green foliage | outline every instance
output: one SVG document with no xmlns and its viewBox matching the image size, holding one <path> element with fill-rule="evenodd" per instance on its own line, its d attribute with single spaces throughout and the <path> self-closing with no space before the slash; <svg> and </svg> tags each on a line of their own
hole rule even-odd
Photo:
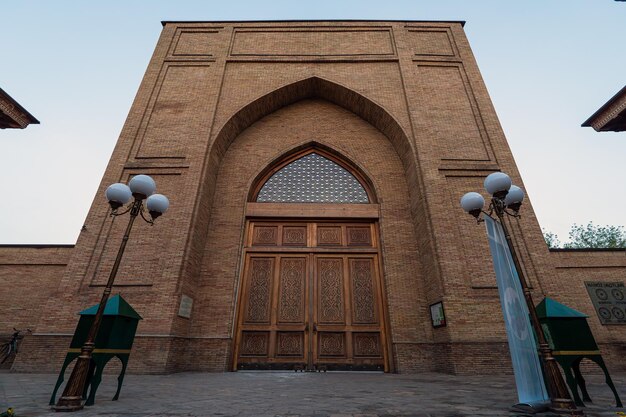
<svg viewBox="0 0 626 417">
<path fill-rule="evenodd" d="M 564 244 L 559 239 L 555 233 L 542 229 L 544 238 L 549 248 L 571 248 L 575 249 L 596 248 L 600 248 L 604 249 L 611 248 L 626 248 L 626 231 L 623 226 L 614 226 L 610 225 L 604 226 L 594 224 L 590 222 L 586 225 L 573 224 L 569 232 L 569 242 Z"/>
<path fill-rule="evenodd" d="M 597 226 L 591 222 L 586 225 L 581 225 L 573 224 L 569 233 L 570 242 L 564 245 L 565 248 L 626 248 L 626 232 L 623 226 L 614 226 L 610 225 L 604 226 L 599 225 Z"/>
<path fill-rule="evenodd" d="M 549 248 L 557 248 L 561 247 L 561 243 L 557 235 L 544 229 L 542 229 L 545 242 Z"/>
</svg>

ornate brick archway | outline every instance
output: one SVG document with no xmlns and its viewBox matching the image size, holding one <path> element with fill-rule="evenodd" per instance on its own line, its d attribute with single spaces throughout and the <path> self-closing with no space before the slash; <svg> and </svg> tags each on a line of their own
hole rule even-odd
<svg viewBox="0 0 626 417">
<path fill-rule="evenodd" d="M 412 206 L 418 210 L 426 210 L 423 199 L 418 196 L 423 195 L 423 184 L 418 173 L 417 158 L 412 144 L 403 128 L 393 115 L 381 105 L 352 89 L 340 84 L 317 76 L 313 76 L 286 85 L 261 96 L 245 105 L 229 118 L 219 130 L 211 144 L 205 163 L 200 205 L 208 206 L 214 191 L 215 178 L 217 177 L 220 164 L 231 143 L 246 129 L 258 120 L 282 108 L 302 100 L 320 98 L 350 111 L 369 123 L 385 135 L 395 150 L 402 163 L 409 186 L 409 196 Z"/>
<path fill-rule="evenodd" d="M 429 236 L 425 203 L 413 145 L 398 122 L 386 109 L 352 89 L 318 77 L 312 77 L 281 87 L 250 102 L 241 108 L 215 131 L 203 170 L 205 179 L 201 183 L 196 206 L 201 212 L 191 229 L 196 248 L 205 247 L 210 260 L 226 256 L 230 261 L 237 252 L 238 265 L 229 270 L 235 271 L 232 317 L 219 328 L 228 331 L 230 368 L 237 367 L 238 321 L 241 316 L 237 314 L 240 297 L 245 288 L 245 277 L 248 259 L 243 253 L 247 248 L 252 219 L 284 221 L 277 230 L 289 225 L 283 220 L 298 223 L 297 218 L 311 220 L 306 226 L 307 233 L 318 228 L 320 219 L 325 223 L 334 222 L 340 225 L 344 235 L 350 222 L 369 222 L 376 247 L 369 248 L 374 256 L 370 262 L 377 267 L 376 280 L 394 282 L 407 279 L 395 266 L 399 262 L 405 264 L 407 253 L 417 247 L 412 236 Z M 309 205 L 309 213 L 276 213 L 250 201 L 249 196 L 255 182 L 268 166 L 274 166 L 282 157 L 268 152 L 268 143 L 282 154 L 288 149 L 272 135 L 266 137 L 252 153 L 250 138 L 271 125 L 277 132 L 282 130 L 281 126 L 269 121 L 285 116 L 296 130 L 298 121 L 307 117 L 307 113 L 301 113 L 304 108 L 320 111 L 340 126 L 343 122 L 336 118 L 339 114 L 368 139 L 362 143 L 363 137 L 350 138 L 349 130 L 342 130 L 343 136 L 339 142 L 329 136 L 328 126 L 315 128 L 310 122 L 304 124 L 306 133 L 301 135 L 286 131 L 291 150 L 300 150 L 318 140 L 321 148 L 345 161 L 366 179 L 371 178 L 370 187 L 390 211 L 381 210 L 377 203 L 372 203 L 373 210 L 359 206 L 358 212 L 346 217 L 344 210 L 333 210 L 337 205 L 317 206 Z M 397 293 L 380 291 L 380 303 L 389 295 L 395 316 L 381 315 L 381 326 L 386 325 L 379 340 L 383 356 L 375 368 L 394 371 L 396 358 L 391 342 L 392 324 L 394 334 L 410 334 L 414 329 L 397 327 Z M 242 218 L 241 238 L 236 251 L 232 245 L 230 254 L 209 246 L 218 236 L 214 233 L 207 235 L 205 231 L 222 226 L 224 221 L 233 222 L 233 213 L 243 207 L 247 215 Z M 245 197 L 238 191 L 236 196 L 225 188 L 224 179 L 239 175 L 237 190 L 241 189 L 242 170 L 236 173 L 229 168 L 253 156 L 247 163 L 248 168 L 256 167 L 254 173 L 245 168 L 246 188 Z M 231 211 L 227 213 L 214 202 L 229 199 Z M 307 265 L 311 272 L 316 261 L 313 252 L 308 252 L 310 256 Z M 383 275 L 382 252 L 391 273 Z M 280 253 L 276 252 L 272 262 L 280 268 Z M 381 166 L 375 160 L 384 154 L 386 159 Z M 384 182 L 391 177 L 395 178 L 393 188 Z M 365 144 L 371 150 L 364 154 L 360 143 Z M 232 151 L 241 157 L 239 161 L 231 159 Z M 423 247 L 433 246 L 433 242 L 427 238 Z M 418 266 L 413 258 L 411 269 L 417 272 Z M 390 195 L 392 188 L 403 191 L 395 195 Z M 295 113 L 300 113 L 300 119 L 290 118 Z M 231 177 L 222 176 L 222 171 L 229 172 Z M 400 234 L 396 230 L 401 224 L 403 229 Z M 322 128 L 322 136 L 317 135 L 318 128 Z M 315 278 L 309 278 L 311 289 Z M 385 245 L 379 238 L 385 235 Z M 380 176 L 388 167 L 391 171 Z M 414 299 L 420 296 L 416 293 L 411 295 Z M 378 223 L 379 216 L 386 219 Z M 350 260 L 343 258 L 344 264 Z M 341 157 L 345 153 L 349 158 Z"/>
</svg>

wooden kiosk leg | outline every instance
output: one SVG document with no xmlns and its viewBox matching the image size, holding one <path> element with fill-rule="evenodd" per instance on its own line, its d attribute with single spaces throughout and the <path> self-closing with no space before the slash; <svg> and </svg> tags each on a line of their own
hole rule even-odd
<svg viewBox="0 0 626 417">
<path fill-rule="evenodd" d="M 578 392 L 577 382 L 572 371 L 572 368 L 570 364 L 565 365 L 567 366 L 562 366 L 563 370 L 565 374 L 567 384 L 569 387 L 576 405 L 584 407 L 584 404 L 581 399 Z"/>
<path fill-rule="evenodd" d="M 63 364 L 58 378 L 56 383 L 50 400 L 49 405 L 55 405 L 56 395 L 58 390 L 64 381 L 64 374 L 66 370 L 69 365 L 79 354 L 68 354 Z"/>
<path fill-rule="evenodd" d="M 84 401 L 87 397 L 88 390 L 91 384 L 96 366 L 96 365 L 93 359 L 92 359 L 90 363 L 86 381 L 84 389 L 82 394 L 82 398 Z"/>
<path fill-rule="evenodd" d="M 610 376 L 607 368 L 601 356 L 597 356 L 599 357 L 590 358 L 600 366 L 604 372 L 606 385 L 607 384 L 613 392 L 616 402 L 616 407 L 620 408 L 624 407 L 620 399 L 617 391 Z"/>
<path fill-rule="evenodd" d="M 122 368 L 119 376 L 118 377 L 118 383 L 117 390 L 113 398 L 113 402 L 114 401 L 118 400 L 122 385 L 124 379 L 125 373 L 127 367 L 129 356 L 130 355 L 117 355 L 117 356 L 120 360 L 122 364 Z"/>
<path fill-rule="evenodd" d="M 86 402 L 85 401 L 85 406 L 90 406 L 94 404 L 97 390 L 101 382 L 103 371 L 110 357 L 98 357 L 95 361 L 95 371 L 91 379 L 89 395 Z"/>
<path fill-rule="evenodd" d="M 572 368 L 574 372 L 575 377 L 579 386 L 580 386 L 584 402 L 592 402 L 587 390 L 585 381 L 580 371 L 580 365 L 582 358 L 576 361 L 572 364 Z"/>
</svg>

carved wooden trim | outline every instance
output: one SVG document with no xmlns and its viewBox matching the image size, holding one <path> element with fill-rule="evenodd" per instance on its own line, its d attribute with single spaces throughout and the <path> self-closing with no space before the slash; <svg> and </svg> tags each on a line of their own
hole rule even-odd
<svg viewBox="0 0 626 417">
<path fill-rule="evenodd" d="M 318 258 L 318 278 L 318 315 L 320 324 L 345 324 L 345 319 L 344 291 L 343 262 L 343 258 Z"/>
<path fill-rule="evenodd" d="M 318 225 L 317 230 L 317 246 L 342 246 L 342 230 L 341 226 L 337 225 L 328 226 L 322 225 Z"/>
<path fill-rule="evenodd" d="M 352 316 L 353 323 L 362 324 L 374 324 L 378 322 L 376 311 L 376 300 L 374 280 L 374 266 L 371 258 L 352 258 L 349 263 L 351 288 L 353 304 L 352 308 L 353 318 Z"/>
<path fill-rule="evenodd" d="M 36 119 L 29 113 L 16 101 L 3 90 L 0 88 L 0 128 L 18 128 L 22 129 L 27 127 L 30 124 L 39 124 L 39 121 Z M 6 120 L 8 123 L 4 123 Z"/>
<path fill-rule="evenodd" d="M 265 246 L 269 245 L 276 246 L 278 243 L 278 226 L 272 226 L 258 225 L 260 226 L 255 225 L 253 232 L 253 239 L 252 244 L 255 245 Z"/>
<path fill-rule="evenodd" d="M 311 203 L 265 203 L 247 202 L 246 216 L 260 218 L 264 217 L 277 218 L 339 218 L 362 219 L 378 219 L 380 209 L 378 204 L 333 204 Z"/>
<path fill-rule="evenodd" d="M 278 323 L 303 323 L 305 319 L 304 315 L 305 301 L 305 293 L 307 274 L 307 259 L 304 257 L 283 257 L 280 261 L 280 271 L 279 284 Z"/>
<path fill-rule="evenodd" d="M 382 351 L 380 341 L 380 334 L 376 332 L 366 332 L 361 333 L 353 333 L 353 341 L 354 357 L 376 357 L 378 358 L 382 356 Z"/>
<path fill-rule="evenodd" d="M 372 231 L 370 225 L 364 226 L 347 226 L 347 246 L 372 246 Z"/>
<path fill-rule="evenodd" d="M 304 358 L 304 337 L 302 332 L 277 332 L 277 340 L 276 357 L 293 357 Z"/>
<path fill-rule="evenodd" d="M 320 358 L 327 357 L 346 357 L 346 351 L 345 334 L 338 332 L 318 332 L 318 345 L 319 349 L 318 353 Z"/>
<path fill-rule="evenodd" d="M 250 264 L 248 295 L 248 304 L 245 317 L 245 323 L 261 323 L 270 324 L 271 297 L 274 268 L 274 258 L 252 258 Z"/>
<path fill-rule="evenodd" d="M 282 231 L 282 246 L 307 246 L 307 229 L 306 225 L 303 226 L 283 226 Z"/>
<path fill-rule="evenodd" d="M 269 332 L 244 331 L 242 334 L 241 346 L 240 350 L 242 356 L 257 356 L 266 357 L 268 356 L 269 340 Z"/>
</svg>

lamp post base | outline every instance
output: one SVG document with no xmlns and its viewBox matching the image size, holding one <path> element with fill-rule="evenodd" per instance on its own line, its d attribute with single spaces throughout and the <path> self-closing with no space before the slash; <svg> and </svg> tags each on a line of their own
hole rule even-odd
<svg viewBox="0 0 626 417">
<path fill-rule="evenodd" d="M 570 416 L 585 416 L 584 412 L 582 410 L 578 409 L 574 409 L 574 410 L 570 409 L 550 408 L 551 412 L 559 415 Z"/>
<path fill-rule="evenodd" d="M 92 352 L 95 346 L 93 342 L 86 342 L 81 351 L 81 355 L 77 358 L 76 363 L 61 397 L 52 409 L 56 411 L 72 412 L 81 410 L 84 406 L 82 397 L 84 389 L 87 383 L 89 368 Z M 107 303 L 105 298 L 104 303 Z"/>
<path fill-rule="evenodd" d="M 64 397 L 60 398 L 57 404 L 52 407 L 53 410 L 57 412 L 72 412 L 82 410 L 84 407 L 81 396 Z"/>
<path fill-rule="evenodd" d="M 556 398 L 558 399 L 553 399 L 552 404 L 550 408 L 550 411 L 556 414 L 568 416 L 585 416 L 583 409 L 577 408 L 573 401 L 568 399 L 560 399 Z"/>
<path fill-rule="evenodd" d="M 528 402 L 526 403 L 518 403 L 512 406 L 510 410 L 511 411 L 516 413 L 535 414 L 547 411 L 550 409 L 550 402 L 536 402 L 532 403 Z"/>
</svg>

